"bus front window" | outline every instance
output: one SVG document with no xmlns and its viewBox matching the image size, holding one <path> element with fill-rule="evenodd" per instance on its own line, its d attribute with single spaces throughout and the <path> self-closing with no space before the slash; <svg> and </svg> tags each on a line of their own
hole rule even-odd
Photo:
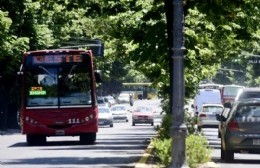
<svg viewBox="0 0 260 168">
<path fill-rule="evenodd" d="M 91 98 L 91 82 L 90 73 L 88 72 L 86 67 L 76 66 L 78 65 L 72 65 L 74 66 L 70 66 L 61 68 L 61 71 L 59 75 L 59 80 L 60 100 L 60 105 L 62 106 L 83 105 L 89 105 L 92 103 Z"/>
<path fill-rule="evenodd" d="M 27 107 L 49 106 L 57 106 L 58 104 L 58 90 L 57 69 L 51 68 L 45 68 L 41 66 L 30 69 L 28 69 L 26 74 L 26 78 L 27 84 L 26 82 L 27 90 L 26 88 L 27 98 Z"/>
<path fill-rule="evenodd" d="M 26 104 L 27 107 L 40 107 L 44 106 L 62 107 L 75 106 L 90 105 L 92 104 L 91 93 L 91 78 L 90 73 L 86 67 L 82 65 L 83 66 L 79 66 L 75 65 L 58 66 L 54 67 L 42 66 L 36 66 L 32 68 L 28 68 L 26 72 L 26 91 L 27 95 Z"/>
</svg>

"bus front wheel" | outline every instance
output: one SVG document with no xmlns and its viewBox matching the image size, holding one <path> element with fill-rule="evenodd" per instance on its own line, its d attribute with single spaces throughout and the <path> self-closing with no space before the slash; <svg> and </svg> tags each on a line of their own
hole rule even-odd
<svg viewBox="0 0 260 168">
<path fill-rule="evenodd" d="M 31 146 L 38 145 L 42 145 L 46 143 L 46 136 L 42 135 L 34 135 L 28 134 L 30 135 L 26 135 L 27 143 L 27 144 Z"/>
<path fill-rule="evenodd" d="M 85 134 L 81 134 L 80 137 L 80 143 L 83 144 L 94 144 L 96 140 L 96 133 L 83 133 Z"/>
</svg>

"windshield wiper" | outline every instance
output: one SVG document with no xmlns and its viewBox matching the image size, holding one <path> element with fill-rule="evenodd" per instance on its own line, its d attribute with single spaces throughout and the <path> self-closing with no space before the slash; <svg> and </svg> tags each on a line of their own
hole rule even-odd
<svg viewBox="0 0 260 168">
<path fill-rule="evenodd" d="M 46 72 L 54 81 L 56 81 L 56 77 L 45 68 L 42 66 L 37 66 Z"/>
</svg>

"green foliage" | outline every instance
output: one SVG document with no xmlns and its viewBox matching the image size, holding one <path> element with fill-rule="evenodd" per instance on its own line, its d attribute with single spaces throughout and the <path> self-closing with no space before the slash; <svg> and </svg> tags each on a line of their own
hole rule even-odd
<svg viewBox="0 0 260 168">
<path fill-rule="evenodd" d="M 194 134 L 196 132 L 195 125 L 197 123 L 197 119 L 196 117 L 192 117 L 190 113 L 189 112 L 185 112 L 184 115 L 185 115 L 184 120 L 185 123 L 187 128 L 188 134 Z"/>
<path fill-rule="evenodd" d="M 186 160 L 190 168 L 194 168 L 198 167 L 198 165 L 208 162 L 211 160 L 211 150 L 208 146 L 206 138 L 200 135 L 190 135 L 186 137 Z M 167 167 L 168 166 L 170 165 L 171 161 L 172 151 L 171 153 L 172 147 L 172 138 L 168 138 L 160 139 L 156 138 L 158 139 L 153 139 L 152 144 L 154 148 L 154 155 L 159 158 L 159 163 Z"/>
<path fill-rule="evenodd" d="M 171 161 L 171 149 L 172 139 L 166 138 L 164 139 L 154 139 L 152 142 L 152 144 L 154 148 L 154 153 L 157 158 L 159 158 L 159 160 L 160 164 L 161 164 L 167 167 L 168 166 L 170 165 Z"/>
<path fill-rule="evenodd" d="M 160 125 L 157 129 L 158 138 L 161 139 L 166 139 L 170 138 L 170 129 L 172 125 L 172 115 L 170 114 L 165 114 L 162 119 L 161 126 Z"/>
<path fill-rule="evenodd" d="M 209 149 L 206 138 L 200 135 L 189 135 L 186 139 L 186 159 L 188 164 L 190 168 L 195 168 L 200 164 L 208 162 L 211 160 L 211 149 Z"/>
</svg>

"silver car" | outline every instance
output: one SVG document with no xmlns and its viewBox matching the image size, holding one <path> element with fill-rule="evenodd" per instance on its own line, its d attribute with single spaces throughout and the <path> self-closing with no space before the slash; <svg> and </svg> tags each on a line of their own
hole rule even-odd
<svg viewBox="0 0 260 168">
<path fill-rule="evenodd" d="M 201 108 L 201 110 L 198 114 L 198 128 L 199 130 L 204 127 L 218 127 L 219 122 L 216 119 L 216 114 L 221 114 L 224 108 L 222 104 L 203 104 Z"/>
<path fill-rule="evenodd" d="M 248 152 L 249 153 L 260 153 L 260 99 L 256 98 L 252 98 L 234 102 L 230 111 L 225 115 L 216 115 L 217 120 L 221 123 L 220 131 L 221 143 L 221 159 L 227 162 L 230 162 L 234 160 L 234 153 Z"/>
</svg>

